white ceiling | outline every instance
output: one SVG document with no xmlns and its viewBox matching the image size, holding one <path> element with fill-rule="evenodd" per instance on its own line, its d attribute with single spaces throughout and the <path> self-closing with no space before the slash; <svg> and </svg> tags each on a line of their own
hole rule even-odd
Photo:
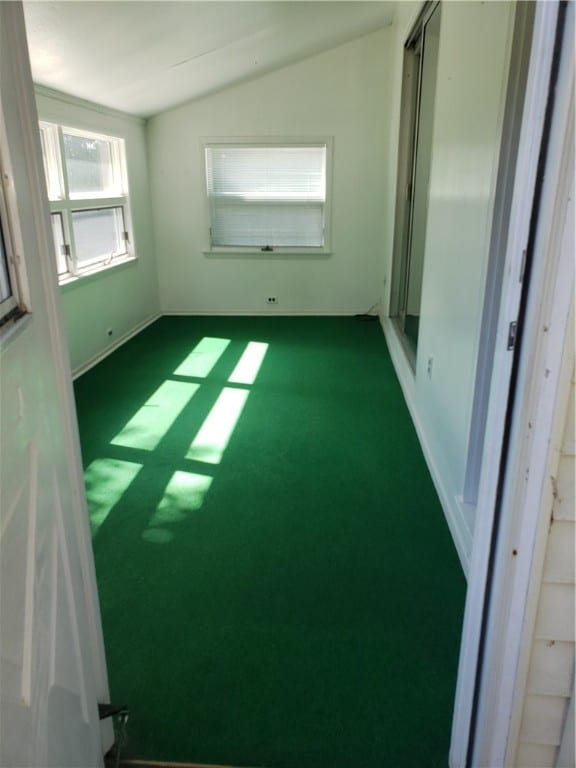
<svg viewBox="0 0 576 768">
<path fill-rule="evenodd" d="M 86 2 L 78 0 L 54 2 L 48 0 L 24 3 L 33 79 L 37 83 L 132 114 L 150 116 L 178 104 L 264 73 L 324 50 L 391 23 L 396 3 L 380 1 L 317 1 L 304 0 L 287 2 L 245 1 L 222 2 L 193 0 L 172 2 L 168 1 Z"/>
</svg>

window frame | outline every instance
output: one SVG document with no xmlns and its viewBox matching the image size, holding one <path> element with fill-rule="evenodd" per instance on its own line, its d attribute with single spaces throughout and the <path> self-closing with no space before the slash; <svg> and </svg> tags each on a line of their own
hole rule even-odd
<svg viewBox="0 0 576 768">
<path fill-rule="evenodd" d="M 14 245 L 12 225 L 15 223 L 10 214 L 7 191 L 4 186 L 7 176 L 3 161 L 2 154 L 0 150 L 0 236 L 2 251 L 1 257 L 9 286 L 9 295 L 0 304 L 0 340 L 3 340 L 6 334 L 6 328 L 10 326 L 10 322 L 17 320 L 28 313 L 28 309 L 24 303 L 21 282 L 22 275 L 20 273 L 22 266 L 17 263 L 16 252 Z"/>
<path fill-rule="evenodd" d="M 67 268 L 67 272 L 60 272 L 58 264 L 58 255 L 54 253 L 54 261 L 59 283 L 63 285 L 93 274 L 136 259 L 132 234 L 132 221 L 128 180 L 125 140 L 116 136 L 41 120 L 39 124 L 48 198 L 51 215 L 59 214 L 61 218 Z M 95 192 L 82 195 L 70 192 L 64 141 L 64 134 L 109 143 L 112 172 L 117 184 L 113 194 Z M 79 263 L 73 223 L 73 214 L 103 209 L 117 209 L 121 210 L 124 227 L 122 234 L 126 249 L 120 253 Z"/>
<path fill-rule="evenodd" d="M 309 257 L 330 255 L 332 251 L 331 222 L 332 195 L 333 153 L 333 136 L 285 137 L 243 137 L 227 136 L 225 137 L 201 137 L 200 142 L 200 160 L 202 168 L 201 179 L 202 186 L 201 197 L 203 204 L 204 236 L 203 255 L 257 256 L 261 258 L 276 258 L 280 256 L 305 256 Z M 324 223 L 324 241 L 322 246 L 275 246 L 270 249 L 264 244 L 260 246 L 252 245 L 248 246 L 212 245 L 211 238 L 211 209 L 208 191 L 207 149 L 220 147 L 276 148 L 325 147 L 325 197 L 323 205 Z"/>
</svg>

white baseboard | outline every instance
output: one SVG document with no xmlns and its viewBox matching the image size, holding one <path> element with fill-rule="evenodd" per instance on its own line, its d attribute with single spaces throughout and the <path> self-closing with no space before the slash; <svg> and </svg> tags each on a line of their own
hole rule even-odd
<svg viewBox="0 0 576 768">
<path fill-rule="evenodd" d="M 73 381 L 96 365 L 123 344 L 161 317 L 168 316 L 247 316 L 284 316 L 288 317 L 305 316 L 352 317 L 362 314 L 354 312 L 330 311 L 297 311 L 291 312 L 263 310 L 262 312 L 234 311 L 215 311 L 211 310 L 203 311 L 164 310 L 153 315 L 133 328 L 99 353 L 72 371 Z"/>
<path fill-rule="evenodd" d="M 274 310 L 270 309 L 260 311 L 238 310 L 233 310 L 217 311 L 213 310 L 199 311 L 188 311 L 164 309 L 161 316 L 243 316 L 247 317 L 274 316 L 283 316 L 287 317 L 304 316 L 353 317 L 362 313 L 357 312 L 337 310 L 331 311 L 310 310 L 294 311 L 287 311 L 278 309 Z"/>
<path fill-rule="evenodd" d="M 413 375 L 408 363 L 403 349 L 390 319 L 380 316 L 380 323 L 385 336 L 393 364 L 429 470 L 445 516 L 466 579 L 469 569 L 472 541 L 472 533 L 469 528 L 459 498 L 449 491 L 445 484 L 443 475 L 439 468 L 430 445 L 415 402 Z"/>
<path fill-rule="evenodd" d="M 80 366 L 72 371 L 72 379 L 74 380 L 96 365 L 129 340 L 161 317 L 161 313 L 156 313 L 140 323 L 139 323 L 132 329 L 117 339 L 98 354 L 91 358 Z"/>
</svg>

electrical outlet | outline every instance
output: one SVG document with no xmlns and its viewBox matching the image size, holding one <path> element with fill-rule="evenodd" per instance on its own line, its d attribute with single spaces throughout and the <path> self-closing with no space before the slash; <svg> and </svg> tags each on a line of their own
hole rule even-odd
<svg viewBox="0 0 576 768">
<path fill-rule="evenodd" d="M 266 300 L 268 304 L 277 304 L 278 302 L 278 298 L 275 296 L 268 296 Z"/>
<path fill-rule="evenodd" d="M 431 380 L 432 375 L 433 361 L 433 357 L 429 357 L 427 363 L 427 372 L 428 378 L 430 378 Z"/>
</svg>

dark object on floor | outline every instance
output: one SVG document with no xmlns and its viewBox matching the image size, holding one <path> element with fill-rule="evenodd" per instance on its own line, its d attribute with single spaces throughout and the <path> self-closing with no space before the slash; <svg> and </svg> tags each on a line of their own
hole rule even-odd
<svg viewBox="0 0 576 768">
<path fill-rule="evenodd" d="M 114 734 L 115 736 L 114 744 L 105 757 L 105 768 L 117 768 L 120 764 L 121 752 L 126 740 L 126 730 L 129 714 L 128 708 L 124 705 L 117 705 L 98 703 L 99 720 L 103 720 L 109 718 L 113 719 Z"/>
</svg>

